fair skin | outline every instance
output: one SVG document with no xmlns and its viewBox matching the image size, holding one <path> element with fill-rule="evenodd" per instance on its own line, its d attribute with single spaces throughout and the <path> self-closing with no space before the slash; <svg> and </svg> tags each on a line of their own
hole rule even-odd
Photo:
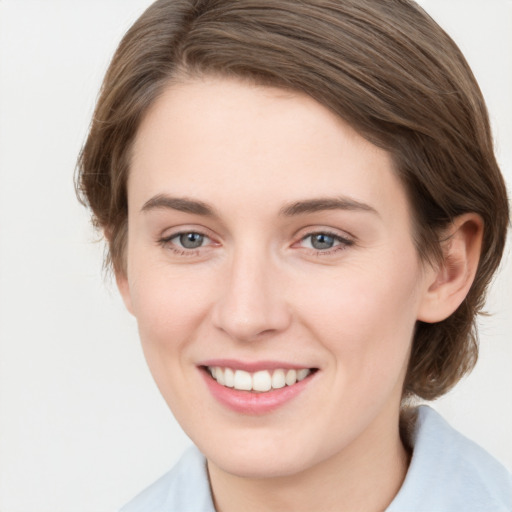
<svg viewBox="0 0 512 512">
<path fill-rule="evenodd" d="M 481 224 L 476 216 L 461 217 L 453 226 L 448 247 L 450 265 L 433 268 L 422 263 L 413 244 L 410 212 L 404 191 L 395 174 L 390 156 L 355 133 L 349 126 L 309 97 L 296 93 L 219 78 L 192 79 L 169 87 L 148 112 L 137 132 L 128 184 L 129 222 L 126 272 L 118 273 L 117 281 L 128 309 L 136 316 L 146 360 L 161 392 L 180 424 L 206 457 L 213 494 L 218 512 L 262 510 L 383 511 L 398 491 L 407 471 L 408 457 L 399 437 L 398 423 L 401 394 L 416 320 L 437 321 L 451 314 L 467 293 L 478 259 Z M 278 368 L 312 370 L 303 381 L 266 392 L 235 390 L 215 381 L 208 365 L 272 375 Z"/>
</svg>

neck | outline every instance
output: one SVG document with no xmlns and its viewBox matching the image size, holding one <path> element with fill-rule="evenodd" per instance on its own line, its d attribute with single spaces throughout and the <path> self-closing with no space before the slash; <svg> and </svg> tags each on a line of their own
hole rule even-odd
<svg viewBox="0 0 512 512">
<path fill-rule="evenodd" d="M 409 464 L 409 456 L 400 439 L 398 417 L 392 422 L 378 421 L 368 428 L 351 446 L 314 466 L 295 474 L 270 478 L 246 478 L 226 473 L 209 461 L 208 467 L 215 504 L 217 512 L 233 512 L 241 510 L 248 512 L 293 510 L 297 512 L 316 510 L 329 511 L 349 510 L 355 512 L 376 512 L 385 510 L 401 487 Z"/>
</svg>

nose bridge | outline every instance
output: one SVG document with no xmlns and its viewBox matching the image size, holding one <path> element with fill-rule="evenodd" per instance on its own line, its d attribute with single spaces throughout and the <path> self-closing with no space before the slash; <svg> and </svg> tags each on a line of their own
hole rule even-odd
<svg viewBox="0 0 512 512">
<path fill-rule="evenodd" d="M 234 250 L 227 267 L 218 300 L 214 309 L 214 324 L 235 339 L 248 341 L 258 338 L 261 334 L 281 331 L 288 325 L 290 318 L 290 313 L 279 284 L 278 271 L 267 248 L 261 245 L 248 242 Z"/>
</svg>

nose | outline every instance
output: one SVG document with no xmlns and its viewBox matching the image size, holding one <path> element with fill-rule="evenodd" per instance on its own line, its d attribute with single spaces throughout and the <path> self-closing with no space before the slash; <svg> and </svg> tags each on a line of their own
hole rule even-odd
<svg viewBox="0 0 512 512">
<path fill-rule="evenodd" d="M 284 331 L 289 325 L 291 321 L 291 312 L 283 293 L 282 280 L 278 277 L 279 271 L 270 262 L 270 258 L 261 251 L 243 250 L 234 255 L 222 277 L 218 298 L 213 308 L 212 319 L 215 327 L 227 333 L 231 338 L 241 341 L 251 341 Z"/>
</svg>

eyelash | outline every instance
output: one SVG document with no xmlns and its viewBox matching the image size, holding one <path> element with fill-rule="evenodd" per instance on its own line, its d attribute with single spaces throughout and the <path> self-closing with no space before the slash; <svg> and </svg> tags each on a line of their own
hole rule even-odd
<svg viewBox="0 0 512 512">
<path fill-rule="evenodd" d="M 321 230 L 308 233 L 301 237 L 298 243 L 303 242 L 309 238 L 319 235 L 324 235 L 334 239 L 335 242 L 339 242 L 340 243 L 329 249 L 322 250 L 311 248 L 305 248 L 318 256 L 329 256 L 340 251 L 342 251 L 355 244 L 354 240 L 326 230 Z M 163 247 L 169 249 L 177 255 L 187 257 L 199 255 L 201 249 L 203 249 L 208 246 L 201 246 L 196 249 L 190 249 L 179 247 L 172 243 L 172 240 L 178 238 L 183 235 L 199 235 L 203 237 L 207 240 L 211 240 L 210 236 L 198 231 L 191 230 L 189 231 L 183 231 L 158 239 L 157 243 Z"/>
<path fill-rule="evenodd" d="M 330 249 L 320 250 L 312 248 L 308 250 L 315 251 L 315 255 L 320 257 L 325 256 L 329 256 L 335 253 L 345 250 L 349 247 L 354 245 L 354 240 L 326 230 L 321 230 L 317 231 L 311 232 L 300 238 L 300 242 L 304 242 L 306 239 L 311 238 L 317 235 L 324 235 L 334 239 L 335 242 L 339 242 L 339 244 L 334 246 Z"/>
<path fill-rule="evenodd" d="M 186 257 L 195 256 L 199 255 L 199 251 L 206 246 L 201 246 L 196 249 L 189 249 L 178 246 L 172 243 L 172 240 L 178 238 L 183 235 L 189 235 L 193 234 L 203 236 L 207 241 L 212 239 L 207 235 L 198 231 L 190 230 L 178 232 L 168 236 L 160 238 L 157 243 L 164 248 L 169 249 L 177 255 Z"/>
</svg>

